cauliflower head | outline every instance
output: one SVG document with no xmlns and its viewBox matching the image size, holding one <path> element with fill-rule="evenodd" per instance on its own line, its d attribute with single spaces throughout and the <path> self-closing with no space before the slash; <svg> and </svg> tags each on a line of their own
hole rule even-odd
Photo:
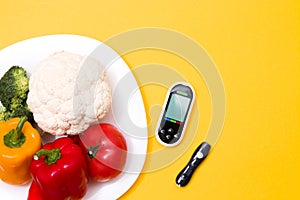
<svg viewBox="0 0 300 200">
<path fill-rule="evenodd" d="M 32 111 L 35 121 L 42 130 L 53 135 L 75 135 L 80 133 L 87 129 L 90 125 L 96 123 L 108 113 L 111 106 L 111 90 L 106 77 L 105 69 L 95 60 L 89 57 L 86 57 L 68 52 L 62 51 L 53 54 L 38 63 L 33 73 L 30 78 L 29 85 L 29 91 L 27 101 L 30 110 Z"/>
</svg>

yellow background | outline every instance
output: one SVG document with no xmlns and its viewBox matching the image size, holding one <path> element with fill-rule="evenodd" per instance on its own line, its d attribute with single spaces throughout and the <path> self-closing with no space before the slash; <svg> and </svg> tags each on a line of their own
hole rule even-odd
<svg viewBox="0 0 300 200">
<path fill-rule="evenodd" d="M 224 82 L 227 98 L 227 112 L 222 136 L 206 161 L 196 172 L 189 185 L 184 188 L 178 188 L 174 182 L 176 175 L 189 159 L 194 149 L 202 142 L 209 124 L 210 108 L 209 95 L 202 80 L 196 87 L 196 92 L 202 96 L 196 100 L 201 109 L 201 119 L 199 131 L 188 150 L 177 160 L 165 168 L 149 173 L 143 173 L 134 185 L 121 199 L 206 199 L 210 200 L 227 199 L 233 200 L 237 199 L 300 199 L 299 187 L 300 171 L 300 91 L 300 2 L 296 0 L 252 0 L 244 1 L 228 0 L 202 1 L 204 0 L 164 1 L 155 0 L 149 1 L 141 1 L 67 0 L 5 0 L 0 0 L 0 49 L 21 40 L 42 35 L 65 33 L 84 35 L 103 41 L 116 34 L 133 29 L 150 26 L 172 29 L 190 37 L 205 48 L 218 67 Z M 152 62 L 171 66 L 189 80 L 194 86 L 199 80 L 189 76 L 188 64 L 174 55 L 157 51 L 143 50 L 123 56 L 131 69 Z M 163 102 L 164 91 L 157 87 L 158 98 L 151 93 L 154 88 L 143 87 L 142 92 L 145 102 L 151 132 L 152 131 L 150 106 L 154 102 Z M 160 147 L 152 136 L 149 140 L 149 152 Z"/>
</svg>

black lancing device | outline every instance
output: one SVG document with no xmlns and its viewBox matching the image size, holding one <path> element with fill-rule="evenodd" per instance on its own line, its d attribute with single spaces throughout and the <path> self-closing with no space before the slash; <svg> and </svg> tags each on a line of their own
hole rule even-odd
<svg viewBox="0 0 300 200">
<path fill-rule="evenodd" d="M 202 162 L 207 156 L 211 148 L 211 147 L 207 142 L 203 142 L 197 147 L 192 156 L 187 164 L 180 172 L 177 176 L 176 179 L 176 184 L 181 187 L 186 186 L 189 182 L 192 176 L 196 169 Z"/>
</svg>

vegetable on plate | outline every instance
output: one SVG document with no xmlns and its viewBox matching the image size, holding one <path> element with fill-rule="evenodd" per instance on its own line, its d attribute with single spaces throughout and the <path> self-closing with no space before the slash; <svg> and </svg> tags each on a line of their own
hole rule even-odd
<svg viewBox="0 0 300 200">
<path fill-rule="evenodd" d="M 3 76 L 0 80 L 0 103 L 1 101 L 0 108 L 0 121 L 6 121 L 12 118 L 27 116 L 29 122 L 33 123 L 33 115 L 29 109 L 27 103 L 26 104 L 27 97 L 29 90 L 29 79 L 26 72 L 22 67 L 16 66 L 12 66 Z"/>
<path fill-rule="evenodd" d="M 44 200 L 39 188 L 37 184 L 33 181 L 32 182 L 29 189 L 28 194 L 27 200 Z"/>
<path fill-rule="evenodd" d="M 90 125 L 96 123 L 108 113 L 111 105 L 111 90 L 106 75 L 104 67 L 92 58 L 83 56 L 63 51 L 53 54 L 39 62 L 36 67 L 30 78 L 29 85 L 29 90 L 27 102 L 30 109 L 33 113 L 35 121 L 42 130 L 53 135 L 75 135 L 80 133 L 87 129 Z"/>
<path fill-rule="evenodd" d="M 70 138 L 65 137 L 57 139 L 53 142 L 45 144 L 34 156 L 34 158 L 31 164 L 30 169 L 33 179 L 34 183 L 37 184 L 39 190 L 44 200 L 52 200 L 79 199 L 83 197 L 86 193 L 87 189 L 87 172 L 86 163 L 80 147 L 73 142 Z"/>
<path fill-rule="evenodd" d="M 0 122 L 0 153 L 1 151 L 0 160 L 0 179 L 7 183 L 11 184 L 20 185 L 25 184 L 31 180 L 30 170 L 30 164 L 32 160 L 32 156 L 40 149 L 41 145 L 41 139 L 39 134 L 37 130 L 33 128 L 29 122 L 27 122 L 27 117 L 23 117 L 21 118 L 14 118 L 9 120 L 5 122 Z"/>
<path fill-rule="evenodd" d="M 80 147 L 81 147 L 87 161 L 89 177 L 93 180 L 100 182 L 104 182 L 112 179 L 121 173 L 126 163 L 127 153 L 127 146 L 126 141 L 123 135 L 117 128 L 110 124 L 104 123 L 90 126 L 86 131 L 79 136 L 73 136 L 74 140 L 79 143 Z"/>
</svg>

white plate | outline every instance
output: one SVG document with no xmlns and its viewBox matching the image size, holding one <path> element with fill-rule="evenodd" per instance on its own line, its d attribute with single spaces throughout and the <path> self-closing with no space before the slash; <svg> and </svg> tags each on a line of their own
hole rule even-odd
<svg viewBox="0 0 300 200">
<path fill-rule="evenodd" d="M 119 57 L 117 53 L 107 46 L 97 40 L 86 37 L 74 35 L 49 35 L 26 40 L 14 44 L 1 50 L 0 53 L 0 78 L 12 65 L 19 65 L 26 69 L 29 75 L 33 72 L 35 64 L 42 59 L 55 52 L 62 51 L 67 51 L 83 55 L 92 55 L 101 62 L 107 64 L 105 59 L 117 58 L 108 66 L 107 76 L 111 85 L 113 93 L 113 102 L 111 111 L 102 121 L 114 124 L 123 132 L 127 142 L 128 148 L 128 156 L 124 172 L 114 179 L 105 183 L 90 183 L 88 186 L 88 191 L 84 199 L 116 199 L 123 195 L 134 183 L 138 177 L 144 164 L 147 148 L 147 140 L 148 136 L 146 119 L 144 106 L 141 94 L 138 86 L 130 70 L 122 58 Z M 0 189 L 1 199 L 12 200 L 27 199 L 29 185 L 23 186 L 12 186 L 0 181 Z M 100 47 L 101 46 L 100 50 L 94 51 Z"/>
</svg>

